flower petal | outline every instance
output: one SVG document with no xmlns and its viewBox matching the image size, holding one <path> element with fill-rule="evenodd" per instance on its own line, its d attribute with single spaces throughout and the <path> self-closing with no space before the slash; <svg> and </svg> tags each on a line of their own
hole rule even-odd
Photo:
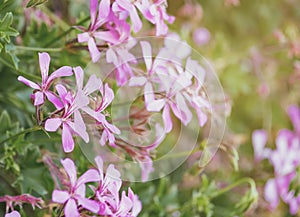
<svg viewBox="0 0 300 217">
<path fill-rule="evenodd" d="M 79 34 L 78 33 L 77 38 L 79 43 L 88 42 L 91 37 L 87 32 Z"/>
<path fill-rule="evenodd" d="M 50 83 L 56 78 L 69 76 L 73 75 L 73 72 L 71 67 L 67 66 L 62 66 L 64 67 L 61 67 L 52 73 L 49 77 L 47 81 L 48 87 Z"/>
<path fill-rule="evenodd" d="M 141 41 L 140 44 L 142 48 L 143 56 L 146 66 L 148 73 L 151 69 L 152 65 L 152 51 L 150 43 L 146 41 Z"/>
<path fill-rule="evenodd" d="M 37 84 L 27 79 L 22 76 L 18 76 L 17 80 L 18 78 L 18 82 L 19 81 L 32 88 L 35 89 L 39 90 L 40 88 L 41 87 Z"/>
<path fill-rule="evenodd" d="M 104 18 L 108 17 L 110 10 L 110 0 L 101 0 L 99 7 L 98 17 L 103 19 Z"/>
<path fill-rule="evenodd" d="M 71 131 L 70 127 L 67 125 L 69 124 L 63 123 L 62 136 L 62 143 L 64 151 L 64 152 L 68 153 L 73 151 L 74 147 L 74 142 Z"/>
<path fill-rule="evenodd" d="M 21 217 L 20 213 L 17 211 L 12 211 L 12 212 L 5 214 L 5 216 L 3 217 Z"/>
<path fill-rule="evenodd" d="M 264 196 L 266 200 L 270 203 L 270 207 L 273 209 L 274 209 L 278 206 L 279 202 L 279 196 L 277 190 L 276 183 L 274 179 L 269 179 L 266 184 L 265 187 L 264 192 Z"/>
<path fill-rule="evenodd" d="M 98 49 L 95 41 L 93 38 L 90 38 L 88 42 L 88 47 L 90 54 L 93 63 L 97 62 L 100 58 L 101 54 Z"/>
<path fill-rule="evenodd" d="M 63 105 L 59 98 L 52 92 L 50 91 L 46 91 L 45 94 L 46 95 L 48 100 L 59 110 L 63 108 Z"/>
<path fill-rule="evenodd" d="M 92 28 L 96 22 L 98 5 L 98 0 L 90 0 L 90 11 L 91 23 Z"/>
<path fill-rule="evenodd" d="M 79 204 L 86 209 L 94 213 L 98 213 L 98 212 L 100 208 L 99 204 L 95 201 L 82 197 L 78 197 L 75 199 L 77 199 Z"/>
<path fill-rule="evenodd" d="M 83 88 L 84 77 L 84 73 L 83 69 L 79 66 L 77 67 L 75 67 L 74 70 L 75 75 L 76 79 L 77 90 L 82 90 Z"/>
<path fill-rule="evenodd" d="M 50 57 L 48 53 L 45 52 L 37 54 L 39 55 L 39 61 L 40 69 L 42 77 L 42 84 L 45 84 L 47 81 L 48 77 L 48 73 L 50 62 Z"/>
<path fill-rule="evenodd" d="M 76 168 L 74 163 L 71 159 L 67 158 L 63 160 L 61 160 L 61 163 L 63 166 L 70 179 L 71 185 L 73 187 L 74 187 L 77 179 L 77 175 Z"/>
<path fill-rule="evenodd" d="M 58 127 L 62 124 L 62 122 L 61 118 L 53 118 L 51 119 L 47 119 L 45 125 L 45 130 L 49 132 L 53 132 L 57 131 Z"/>
<path fill-rule="evenodd" d="M 78 178 L 76 186 L 79 186 L 86 183 L 91 182 L 96 182 L 100 180 L 100 176 L 98 171 L 95 169 L 89 169 L 89 170 L 85 172 L 82 176 Z"/>
<path fill-rule="evenodd" d="M 52 193 L 52 201 L 58 203 L 62 204 L 66 202 L 70 197 L 69 193 L 65 191 L 58 190 L 54 190 Z"/>
<path fill-rule="evenodd" d="M 70 201 L 69 199 L 64 209 L 64 213 L 66 217 L 79 217 L 80 215 L 78 211 L 78 209 L 76 203 L 74 199 L 70 199 Z"/>
<path fill-rule="evenodd" d="M 168 104 L 166 104 L 163 111 L 162 115 L 164 124 L 165 132 L 168 133 L 171 131 L 173 126 L 171 117 L 170 112 L 170 108 Z"/>
<path fill-rule="evenodd" d="M 34 106 L 36 106 L 44 104 L 44 100 L 45 102 L 44 97 L 44 93 L 40 91 L 37 92 L 33 94 L 34 96 Z"/>
<path fill-rule="evenodd" d="M 144 86 L 147 81 L 147 78 L 142 76 L 133 76 L 135 77 L 131 77 L 128 84 L 130 86 Z"/>
</svg>

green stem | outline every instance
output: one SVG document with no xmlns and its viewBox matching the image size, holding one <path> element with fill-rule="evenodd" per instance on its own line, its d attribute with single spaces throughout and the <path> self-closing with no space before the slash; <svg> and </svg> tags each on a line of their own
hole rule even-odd
<svg viewBox="0 0 300 217">
<path fill-rule="evenodd" d="M 74 28 L 72 25 L 71 27 L 61 34 L 56 37 L 52 40 L 44 45 L 44 47 L 48 47 L 57 41 L 58 41 L 63 37 L 69 33 L 73 30 L 74 30 Z M 88 17 L 85 18 L 77 23 L 75 26 L 77 26 L 81 25 L 90 19 L 89 15 Z"/>
<path fill-rule="evenodd" d="M 251 178 L 245 177 L 247 178 L 243 178 L 239 180 L 234 183 L 229 185 L 224 188 L 221 189 L 210 196 L 211 200 L 212 199 L 221 195 L 242 184 L 247 183 L 252 187 L 250 188 L 255 188 L 255 184 L 253 180 Z"/>
<path fill-rule="evenodd" d="M 24 76 L 29 79 L 34 80 L 40 80 L 40 77 L 34 75 L 28 74 L 23 72 L 18 69 L 17 69 L 11 64 L 1 57 L 0 58 L 0 62 L 4 64 L 6 66 L 12 69 L 13 71 L 16 75 L 20 75 Z"/>
<path fill-rule="evenodd" d="M 28 51 L 32 51 L 47 52 L 59 52 L 63 50 L 63 48 L 49 48 L 33 47 L 19 46 L 15 46 L 17 50 L 18 49 Z"/>
<path fill-rule="evenodd" d="M 39 126 L 34 126 L 36 127 L 29 128 L 19 132 L 13 135 L 8 138 L 4 139 L 1 141 L 0 140 L 0 144 L 3 144 L 8 141 L 12 139 L 16 138 L 21 135 L 28 133 L 37 131 L 43 129 Z"/>
</svg>

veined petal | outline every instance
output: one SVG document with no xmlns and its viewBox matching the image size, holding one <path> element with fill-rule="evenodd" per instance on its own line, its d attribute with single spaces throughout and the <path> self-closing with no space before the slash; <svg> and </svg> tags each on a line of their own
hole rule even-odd
<svg viewBox="0 0 300 217">
<path fill-rule="evenodd" d="M 90 0 L 90 11 L 91 23 L 92 28 L 96 22 L 98 5 L 98 0 Z"/>
<path fill-rule="evenodd" d="M 62 136 L 62 143 L 64 151 L 64 152 L 68 153 L 73 151 L 74 147 L 74 142 L 71 131 L 70 127 L 67 125 L 69 124 L 63 123 Z"/>
<path fill-rule="evenodd" d="M 85 172 L 82 176 L 78 178 L 76 185 L 77 186 L 79 186 L 86 183 L 91 182 L 96 182 L 100 180 L 100 176 L 98 171 L 95 169 L 89 169 L 89 170 Z"/>
<path fill-rule="evenodd" d="M 100 176 L 100 180 L 104 181 L 103 180 L 103 176 L 104 172 L 103 167 L 103 161 L 101 157 L 99 156 L 98 155 L 95 159 L 96 164 L 99 172 L 101 174 L 99 174 Z"/>
<path fill-rule="evenodd" d="M 22 76 L 18 76 L 18 81 L 19 81 L 30 87 L 34 89 L 40 90 L 40 86 L 37 84 L 27 79 Z"/>
<path fill-rule="evenodd" d="M 87 132 L 86 131 L 86 127 L 84 123 L 81 115 L 77 109 L 74 114 L 74 124 L 73 122 L 69 122 L 68 124 L 74 132 L 80 136 L 86 143 L 89 141 L 89 136 Z"/>
<path fill-rule="evenodd" d="M 147 81 L 147 78 L 142 76 L 133 76 L 135 77 L 131 77 L 128 84 L 130 86 L 144 86 Z"/>
<path fill-rule="evenodd" d="M 79 43 L 88 42 L 91 37 L 86 31 L 85 33 L 81 33 L 77 35 L 77 38 Z"/>
<path fill-rule="evenodd" d="M 76 197 L 77 200 L 80 205 L 86 209 L 94 213 L 98 213 L 99 209 L 100 209 L 100 205 L 95 201 L 82 197 Z"/>
<path fill-rule="evenodd" d="M 59 110 L 63 108 L 63 104 L 60 100 L 54 93 L 50 91 L 46 91 L 45 94 L 46 95 L 48 100 Z"/>
<path fill-rule="evenodd" d="M 168 133 L 171 131 L 173 126 L 171 117 L 170 112 L 170 108 L 168 104 L 166 104 L 163 111 L 162 115 L 164 124 L 165 132 Z"/>
<path fill-rule="evenodd" d="M 160 111 L 165 104 L 165 100 L 164 99 L 160 99 L 156 100 L 154 96 L 152 84 L 149 82 L 147 82 L 144 89 L 144 98 L 146 107 L 148 111 L 156 111 L 156 112 Z"/>
<path fill-rule="evenodd" d="M 83 90 L 84 74 L 84 73 L 83 69 L 79 66 L 77 67 L 75 67 L 74 70 L 76 80 L 77 90 Z"/>
<path fill-rule="evenodd" d="M 108 17 L 110 10 L 110 0 L 101 0 L 99 7 L 98 16 L 98 17 L 103 19 L 107 17 Z"/>
<path fill-rule="evenodd" d="M 101 54 L 97 47 L 95 40 L 92 38 L 91 37 L 88 41 L 88 47 L 90 54 L 93 63 L 97 62 L 100 58 Z"/>
<path fill-rule="evenodd" d="M 76 182 L 77 178 L 77 174 L 75 165 L 73 161 L 71 159 L 67 158 L 63 160 L 61 160 L 61 164 L 62 164 L 65 170 L 69 177 L 71 184 L 72 187 L 75 187 Z"/>
<path fill-rule="evenodd" d="M 70 197 L 69 193 L 65 191 L 58 190 L 54 190 L 52 194 L 52 201 L 58 203 L 62 204 L 66 202 Z"/>
<path fill-rule="evenodd" d="M 44 93 L 40 91 L 37 92 L 33 94 L 34 96 L 34 106 L 36 106 L 44 104 Z"/>
<path fill-rule="evenodd" d="M 132 22 L 134 31 L 136 33 L 140 31 L 142 27 L 142 22 L 139 16 L 135 7 L 133 7 L 131 11 L 129 13 L 130 18 Z"/>
<path fill-rule="evenodd" d="M 114 97 L 114 93 L 112 89 L 111 89 L 107 83 L 106 83 L 104 88 L 104 92 L 102 92 L 102 100 L 100 105 L 97 109 L 97 111 L 102 111 L 107 108 L 109 104 L 113 101 Z"/>
<path fill-rule="evenodd" d="M 58 127 L 62 124 L 62 122 L 61 118 L 53 118 L 51 119 L 47 119 L 45 125 L 45 130 L 49 132 L 53 132 L 57 131 Z"/>
<path fill-rule="evenodd" d="M 146 66 L 148 72 L 150 72 L 150 71 L 152 67 L 152 49 L 150 43 L 146 41 L 141 41 L 140 44 L 142 48 L 143 56 Z"/>
<path fill-rule="evenodd" d="M 61 67 L 52 73 L 49 77 L 47 81 L 47 86 L 49 86 L 54 79 L 60 77 L 70 76 L 73 75 L 72 68 L 68 66 L 64 66 L 62 67 Z"/>
<path fill-rule="evenodd" d="M 112 31 L 98 31 L 100 32 L 95 32 L 94 31 L 93 36 L 96 38 L 100 40 L 102 40 L 110 43 L 115 44 L 119 42 L 119 37 L 116 33 L 115 35 Z"/>
<path fill-rule="evenodd" d="M 50 57 L 48 53 L 45 52 L 37 54 L 39 55 L 39 61 L 40 69 L 42 77 L 42 84 L 45 84 L 47 81 L 48 77 L 48 73 L 50 62 Z"/>
<path fill-rule="evenodd" d="M 90 76 L 89 79 L 86 84 L 84 88 L 84 91 L 86 95 L 89 95 L 100 88 L 102 85 L 102 81 L 98 78 L 96 78 L 98 77 L 94 74 Z"/>
<path fill-rule="evenodd" d="M 80 214 L 79 214 L 77 206 L 75 200 L 71 198 L 72 199 L 69 199 L 64 209 L 64 212 L 66 213 L 64 213 L 66 217 L 80 217 Z"/>
</svg>

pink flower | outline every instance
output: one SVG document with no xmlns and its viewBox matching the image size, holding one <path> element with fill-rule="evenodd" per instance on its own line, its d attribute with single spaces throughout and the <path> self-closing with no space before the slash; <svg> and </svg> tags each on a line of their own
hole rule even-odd
<svg viewBox="0 0 300 217">
<path fill-rule="evenodd" d="M 89 142 L 89 137 L 86 131 L 86 127 L 79 111 L 79 109 L 86 107 L 89 103 L 89 99 L 85 94 L 83 90 L 78 90 L 74 99 L 70 92 L 68 92 L 64 86 L 59 84 L 56 88 L 63 103 L 64 108 L 63 113 L 61 117 L 50 118 L 46 120 L 45 126 L 45 130 L 51 132 L 55 132 L 62 125 L 62 144 L 65 152 L 69 152 L 73 151 L 74 147 L 74 141 L 72 135 L 75 134 L 80 136 L 85 142 Z"/>
<path fill-rule="evenodd" d="M 61 102 L 55 94 L 51 91 L 49 89 L 54 79 L 60 77 L 65 76 L 69 76 L 73 75 L 72 68 L 68 66 L 64 66 L 60 68 L 54 72 L 49 76 L 48 77 L 50 61 L 50 56 L 46 53 L 39 53 L 39 61 L 40 69 L 42 77 L 42 83 L 40 84 L 35 83 L 21 76 L 18 77 L 18 80 L 22 82 L 28 86 L 34 89 L 34 93 L 32 96 L 34 101 L 34 105 L 36 106 L 41 105 L 45 102 L 45 96 L 52 103 L 54 104 L 57 109 L 61 109 L 63 106 Z"/>
<path fill-rule="evenodd" d="M 3 217 L 21 217 L 20 213 L 17 211 L 12 211 L 12 212 L 5 214 L 5 216 Z"/>
<path fill-rule="evenodd" d="M 98 0 L 90 0 L 90 10 L 91 22 L 88 30 L 84 30 L 82 27 L 78 27 L 86 32 L 79 34 L 78 33 L 77 39 L 78 37 L 78 42 L 81 43 L 87 42 L 88 44 L 88 48 L 93 62 L 97 62 L 100 58 L 101 54 L 97 46 L 99 41 L 103 46 L 106 42 L 113 42 L 114 36 L 112 32 L 108 31 L 99 30 L 99 28 L 109 21 L 109 15 L 111 10 L 110 7 L 110 0 L 101 0 L 98 8 Z M 98 15 L 97 13 L 98 10 Z"/>
<path fill-rule="evenodd" d="M 209 31 L 205 28 L 199 28 L 195 30 L 193 34 L 193 39 L 196 44 L 200 45 L 204 45 L 208 43 L 210 39 L 211 36 Z"/>
<path fill-rule="evenodd" d="M 95 201 L 86 198 L 85 195 L 86 188 L 84 183 L 93 182 L 99 182 L 100 178 L 98 171 L 94 169 L 90 169 L 83 174 L 82 176 L 77 179 L 76 169 L 74 163 L 71 159 L 67 158 L 61 162 L 69 178 L 70 182 L 68 191 L 60 190 L 54 190 L 52 194 L 52 198 L 53 202 L 59 203 L 61 204 L 65 204 L 64 213 L 66 217 L 73 217 L 80 216 L 78 209 L 78 205 L 80 205 L 84 208 L 94 213 L 98 213 L 99 209 L 100 209 L 99 204 Z"/>
<path fill-rule="evenodd" d="M 252 135 L 252 141 L 254 149 L 254 153 L 256 161 L 260 161 L 261 160 L 269 157 L 270 155 L 271 150 L 266 148 L 265 147 L 265 146 L 267 142 L 267 132 L 264 130 L 255 130 Z"/>
</svg>

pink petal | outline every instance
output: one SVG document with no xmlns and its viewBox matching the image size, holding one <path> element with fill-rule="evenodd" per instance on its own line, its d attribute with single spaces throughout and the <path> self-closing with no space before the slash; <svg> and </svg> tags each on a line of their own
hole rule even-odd
<svg viewBox="0 0 300 217">
<path fill-rule="evenodd" d="M 255 130 L 252 135 L 252 140 L 254 151 L 255 159 L 259 161 L 260 160 L 264 159 L 267 156 L 264 156 L 265 144 L 266 146 L 268 135 L 267 137 L 267 132 L 264 130 Z"/>
<path fill-rule="evenodd" d="M 85 125 L 84 127 L 82 124 L 81 124 L 70 122 L 68 124 L 73 131 L 77 134 L 87 143 L 89 142 L 89 136 L 87 132 L 86 131 Z"/>
<path fill-rule="evenodd" d="M 42 82 L 44 85 L 47 81 L 48 77 L 48 73 L 50 62 L 50 57 L 48 53 L 44 52 L 43 53 L 39 53 L 39 61 L 40 69 L 42 77 Z"/>
<path fill-rule="evenodd" d="M 90 11 L 91 23 L 92 28 L 96 22 L 97 14 L 98 0 L 90 0 Z"/>
<path fill-rule="evenodd" d="M 90 54 L 93 63 L 97 62 L 100 58 L 101 54 L 98 49 L 95 41 L 93 38 L 90 38 L 88 42 L 88 47 Z"/>
<path fill-rule="evenodd" d="M 77 67 L 75 67 L 74 70 L 75 75 L 76 79 L 77 90 L 82 90 L 83 88 L 84 77 L 84 73 L 83 69 L 79 66 Z"/>
<path fill-rule="evenodd" d="M 135 77 L 131 77 L 128 84 L 130 86 L 144 86 L 147 81 L 147 78 L 142 76 L 133 76 Z"/>
<path fill-rule="evenodd" d="M 75 200 L 71 198 L 72 199 L 69 199 L 64 209 L 64 213 L 66 217 L 80 217 L 80 214 L 79 214 L 77 206 Z"/>
<path fill-rule="evenodd" d="M 110 0 L 101 0 L 99 7 L 99 12 L 98 17 L 100 18 L 104 18 L 108 17 L 109 13 L 111 9 L 110 8 Z"/>
<path fill-rule="evenodd" d="M 146 66 L 148 73 L 151 70 L 152 66 L 152 51 L 150 43 L 146 41 L 141 41 L 140 44 L 142 48 L 143 56 Z"/>
<path fill-rule="evenodd" d="M 30 87 L 34 89 L 40 90 L 40 86 L 37 84 L 27 79 L 22 76 L 18 76 L 17 80 L 18 78 L 18 82 L 19 81 Z"/>
<path fill-rule="evenodd" d="M 119 41 L 119 35 L 117 35 L 114 33 L 110 31 L 98 31 L 100 32 L 95 32 L 94 31 L 93 36 L 96 38 L 100 40 L 102 40 L 113 44 L 117 44 Z"/>
<path fill-rule="evenodd" d="M 95 159 L 96 165 L 98 169 L 100 174 L 99 174 L 100 176 L 100 180 L 104 181 L 103 180 L 103 176 L 104 172 L 103 167 L 103 161 L 101 157 L 99 156 L 98 155 Z"/>
<path fill-rule="evenodd" d="M 54 190 L 52 193 L 52 201 L 58 203 L 62 204 L 66 202 L 70 197 L 69 193 L 65 191 L 58 190 Z"/>
<path fill-rule="evenodd" d="M 100 208 L 99 204 L 95 201 L 82 197 L 78 197 L 75 199 L 77 199 L 79 204 L 86 209 L 94 213 L 98 213 L 98 212 Z"/>
<path fill-rule="evenodd" d="M 86 183 L 91 182 L 96 182 L 100 180 L 100 176 L 98 171 L 95 169 L 89 169 L 89 170 L 85 172 L 82 176 L 78 178 L 76 186 L 79 186 Z"/>
<path fill-rule="evenodd" d="M 104 92 L 100 91 L 102 92 L 102 100 L 100 105 L 97 109 L 97 111 L 102 111 L 107 108 L 112 101 L 113 101 L 114 97 L 114 93 L 112 89 L 111 89 L 107 83 L 106 83 L 104 88 Z"/>
<path fill-rule="evenodd" d="M 61 160 L 61 164 L 62 164 L 65 170 L 69 177 L 71 184 L 72 187 L 74 187 L 76 183 L 77 178 L 77 174 L 75 165 L 73 161 L 71 159 L 67 158 L 63 160 Z"/>
<path fill-rule="evenodd" d="M 34 106 L 36 106 L 44 104 L 44 93 L 40 91 L 36 92 L 34 95 L 33 93 L 34 97 Z"/>
<path fill-rule="evenodd" d="M 299 107 L 295 105 L 291 105 L 288 109 L 288 113 L 295 129 L 298 132 L 300 132 L 300 111 Z"/>
<path fill-rule="evenodd" d="M 163 111 L 162 115 L 164 124 L 165 132 L 168 133 L 171 131 L 173 126 L 171 117 L 170 112 L 170 108 L 168 104 L 166 104 Z"/>
<path fill-rule="evenodd" d="M 139 16 L 135 7 L 133 7 L 131 11 L 128 13 L 130 13 L 129 15 L 133 25 L 134 32 L 136 33 L 140 31 L 142 27 L 142 22 Z"/>
<path fill-rule="evenodd" d="M 276 183 L 274 179 L 269 179 L 265 186 L 264 196 L 267 202 L 268 201 L 270 203 L 270 207 L 273 209 L 274 209 L 278 206 L 279 202 L 279 196 L 277 190 Z"/>
<path fill-rule="evenodd" d="M 156 112 L 160 111 L 165 104 L 165 100 L 163 99 L 161 99 L 155 100 L 152 84 L 149 82 L 147 82 L 144 89 L 144 98 L 146 107 L 148 111 L 152 111 Z"/>
<path fill-rule="evenodd" d="M 47 81 L 48 86 L 55 78 L 70 76 L 73 75 L 72 68 L 68 66 L 65 66 L 61 67 L 52 73 L 49 77 Z"/>
<path fill-rule="evenodd" d="M 55 86 L 56 89 L 59 95 L 59 96 L 62 100 L 64 104 L 67 104 L 68 103 L 66 99 L 67 93 L 68 95 L 67 89 L 61 84 L 59 84 Z"/>
<path fill-rule="evenodd" d="M 13 211 L 10 213 L 5 214 L 5 216 L 3 217 L 21 217 L 20 213 L 17 211 Z"/>
<path fill-rule="evenodd" d="M 45 125 L 45 130 L 49 132 L 53 132 L 57 131 L 58 127 L 62 124 L 62 122 L 61 118 L 53 118 L 51 119 L 47 119 Z"/>
<path fill-rule="evenodd" d="M 70 127 L 65 123 L 63 123 L 62 136 L 62 141 L 64 152 L 68 153 L 73 151 L 74 147 L 74 142 L 71 131 Z"/>
<path fill-rule="evenodd" d="M 79 34 L 78 33 L 77 38 L 79 43 L 88 42 L 91 37 L 87 32 Z"/>
<path fill-rule="evenodd" d="M 122 192 L 122 197 L 120 202 L 120 206 L 118 212 L 118 216 L 126 216 L 132 207 L 133 204 L 132 203 L 130 199 L 126 196 L 125 191 Z"/>
<path fill-rule="evenodd" d="M 90 76 L 88 81 L 87 81 L 86 85 L 84 89 L 85 94 L 88 95 L 89 95 L 100 88 L 102 86 L 102 82 L 99 78 L 98 80 L 97 76 L 94 74 Z"/>
<path fill-rule="evenodd" d="M 48 100 L 59 110 L 63 108 L 63 105 L 59 98 L 52 92 L 50 91 L 46 91 L 45 93 L 47 97 Z"/>
</svg>

